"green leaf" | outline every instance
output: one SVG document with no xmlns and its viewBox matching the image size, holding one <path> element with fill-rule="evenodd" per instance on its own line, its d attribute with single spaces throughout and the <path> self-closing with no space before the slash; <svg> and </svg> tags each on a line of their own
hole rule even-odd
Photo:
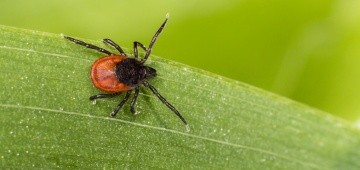
<svg viewBox="0 0 360 170">
<path fill-rule="evenodd" d="M 89 78 L 89 69 L 93 61 L 103 55 L 99 53 L 82 47 L 64 39 L 61 35 L 52 34 L 0 26 L 0 144 L 1 168 L 35 168 L 54 169 L 75 168 L 90 169 L 109 168 L 118 169 L 123 168 L 210 169 L 360 169 L 360 133 L 358 128 L 347 122 L 323 112 L 245 84 L 178 63 L 154 56 L 150 57 L 148 64 L 158 70 L 158 77 L 150 81 L 164 97 L 176 107 L 190 124 L 191 131 L 187 132 L 182 122 L 145 87 L 140 91 L 136 109 L 142 114 L 132 115 L 127 104 L 115 118 L 109 118 L 109 114 L 123 96 L 112 99 L 98 100 L 95 105 L 87 98 L 101 92 L 93 87 Z M 99 41 L 85 41 L 107 48 Z M 223 59 L 219 54 L 216 59 Z"/>
</svg>

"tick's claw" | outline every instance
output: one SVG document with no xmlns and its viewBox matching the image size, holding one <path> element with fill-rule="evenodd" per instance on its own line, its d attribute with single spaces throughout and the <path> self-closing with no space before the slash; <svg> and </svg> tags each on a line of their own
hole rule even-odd
<svg viewBox="0 0 360 170">
<path fill-rule="evenodd" d="M 116 115 L 116 113 L 115 112 L 111 112 L 110 116 L 113 117 L 117 116 Z"/>
<path fill-rule="evenodd" d="M 137 115 L 137 112 L 135 108 L 131 108 L 130 111 L 135 115 Z"/>
<path fill-rule="evenodd" d="M 190 132 L 190 127 L 187 123 L 185 126 L 186 130 L 186 132 Z"/>
</svg>

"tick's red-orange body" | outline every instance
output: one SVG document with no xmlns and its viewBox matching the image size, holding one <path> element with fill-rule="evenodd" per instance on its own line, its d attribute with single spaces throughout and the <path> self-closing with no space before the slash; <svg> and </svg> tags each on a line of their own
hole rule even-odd
<svg viewBox="0 0 360 170">
<path fill-rule="evenodd" d="M 90 100 L 95 100 L 101 98 L 109 98 L 117 96 L 122 92 L 126 92 L 125 96 L 110 115 L 114 117 L 129 98 L 133 90 L 135 90 L 135 92 L 130 105 L 131 112 L 135 114 L 135 105 L 139 92 L 140 85 L 143 85 L 148 88 L 170 109 L 179 117 L 189 130 L 187 123 L 177 110 L 163 97 L 158 92 L 147 80 L 156 77 L 156 71 L 154 68 L 144 65 L 144 64 L 150 55 L 152 48 L 158 36 L 166 25 L 168 19 L 168 15 L 166 19 L 163 23 L 153 37 L 148 48 L 139 42 L 135 41 L 134 44 L 134 57 L 128 57 L 118 44 L 109 39 L 104 39 L 103 42 L 115 48 L 121 54 L 115 54 L 107 50 L 71 37 L 65 36 L 63 37 L 75 43 L 106 54 L 107 55 L 95 61 L 92 66 L 90 71 L 91 79 L 95 87 L 103 91 L 109 93 L 95 95 L 90 97 Z M 144 58 L 140 60 L 138 58 L 138 47 L 139 47 L 146 51 Z"/>
<path fill-rule="evenodd" d="M 94 62 L 91 68 L 90 75 L 91 75 L 91 79 L 95 87 L 103 91 L 108 92 L 120 92 L 127 91 L 131 89 L 133 89 L 133 87 L 125 85 L 125 84 L 119 81 L 116 75 L 116 64 L 120 62 L 126 58 L 126 56 L 119 55 L 115 55 L 113 56 L 107 56 L 99 59 Z"/>
</svg>

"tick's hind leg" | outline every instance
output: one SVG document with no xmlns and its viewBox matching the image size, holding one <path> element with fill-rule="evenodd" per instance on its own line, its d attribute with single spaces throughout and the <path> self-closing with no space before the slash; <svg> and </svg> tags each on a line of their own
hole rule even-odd
<svg viewBox="0 0 360 170">
<path fill-rule="evenodd" d="M 106 54 L 109 55 L 114 55 L 114 54 L 100 47 L 90 44 L 86 43 L 82 41 L 71 37 L 65 36 L 63 37 L 75 43 L 83 46 L 87 48 L 93 49 Z"/>
<path fill-rule="evenodd" d="M 120 94 L 122 93 L 111 93 L 109 94 L 98 94 L 94 95 L 89 98 L 91 100 L 95 100 L 101 98 L 111 98 L 119 95 Z"/>
</svg>

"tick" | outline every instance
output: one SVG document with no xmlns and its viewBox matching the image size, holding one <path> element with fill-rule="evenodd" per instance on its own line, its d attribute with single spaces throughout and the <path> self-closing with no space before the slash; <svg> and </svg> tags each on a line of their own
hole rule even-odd
<svg viewBox="0 0 360 170">
<path fill-rule="evenodd" d="M 140 86 L 143 85 L 151 90 L 160 100 L 163 103 L 172 111 L 176 114 L 181 121 L 186 125 L 187 129 L 189 129 L 186 121 L 175 107 L 166 100 L 148 81 L 148 80 L 157 76 L 156 70 L 153 68 L 145 65 L 145 63 L 149 57 L 153 46 L 166 24 L 168 20 L 168 14 L 165 20 L 155 34 L 151 40 L 148 49 L 142 43 L 135 41 L 133 44 L 133 48 L 134 56 L 129 56 L 124 52 L 120 46 L 110 39 L 103 39 L 104 43 L 113 47 L 119 52 L 119 54 L 115 54 L 107 50 L 71 37 L 65 36 L 63 37 L 75 43 L 102 53 L 106 54 L 106 56 L 100 58 L 93 63 L 90 71 L 91 80 L 95 87 L 107 93 L 95 94 L 89 98 L 91 101 L 102 98 L 111 98 L 119 95 L 124 92 L 126 92 L 124 97 L 110 115 L 114 118 L 124 104 L 128 101 L 133 91 L 135 91 L 130 103 L 130 109 L 133 114 L 136 114 L 135 106 L 139 93 Z M 145 50 L 145 56 L 139 60 L 138 47 Z"/>
</svg>

